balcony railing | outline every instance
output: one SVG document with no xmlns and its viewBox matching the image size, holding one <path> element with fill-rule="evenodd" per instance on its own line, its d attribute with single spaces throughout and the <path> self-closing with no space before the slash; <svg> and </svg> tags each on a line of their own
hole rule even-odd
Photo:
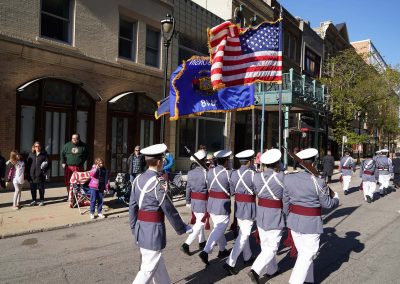
<svg viewBox="0 0 400 284">
<path fill-rule="evenodd" d="M 290 72 L 282 74 L 282 105 L 290 105 L 305 109 L 322 111 L 325 110 L 325 87 L 318 81 L 309 77 L 295 73 L 293 69 L 290 69 Z M 256 88 L 255 101 L 255 105 L 262 105 L 263 98 L 265 105 L 279 105 L 279 90 L 280 86 L 278 84 L 264 83 L 259 83 Z"/>
</svg>

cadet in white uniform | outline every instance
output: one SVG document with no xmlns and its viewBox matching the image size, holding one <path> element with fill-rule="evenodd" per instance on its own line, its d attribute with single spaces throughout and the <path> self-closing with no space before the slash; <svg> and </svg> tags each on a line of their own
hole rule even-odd
<svg viewBox="0 0 400 284">
<path fill-rule="evenodd" d="M 293 240 L 298 252 L 298 256 L 289 281 L 290 284 L 302 284 L 306 282 L 314 283 L 313 260 L 319 248 L 319 244 L 320 236 L 323 232 L 323 224 L 321 216 L 321 208 L 333 208 L 338 206 L 339 200 L 337 193 L 335 193 L 335 197 L 331 198 L 329 194 L 329 189 L 323 179 L 314 176 L 307 172 L 302 172 L 286 175 L 284 181 L 283 206 L 283 210 L 287 217 L 287 226 L 291 233 Z M 297 153 L 298 157 L 308 163 L 313 163 L 310 159 L 316 156 L 319 151 L 316 149 L 310 148 Z"/>
<path fill-rule="evenodd" d="M 392 171 L 393 173 L 392 163 L 391 159 L 387 157 L 387 153 L 389 152 L 386 148 L 381 150 L 376 153 L 378 154 L 375 158 L 375 162 L 378 173 L 378 180 L 380 185 L 379 190 L 380 195 L 383 196 L 388 193 L 389 193 L 389 186 L 391 175 Z"/>
<path fill-rule="evenodd" d="M 141 263 L 140 270 L 132 284 L 141 284 L 150 282 L 167 284 L 171 283 L 162 255 L 162 251 L 166 245 L 166 230 L 164 221 L 165 215 L 178 234 L 191 233 L 192 231 L 191 227 L 185 224 L 174 206 L 166 194 L 166 184 L 160 173 L 163 167 L 163 154 L 167 148 L 165 144 L 156 144 L 140 150 L 145 156 L 146 162 L 149 167 L 147 171 L 136 177 L 132 184 L 132 189 L 129 206 L 129 220 L 132 233 L 141 253 Z"/>
<path fill-rule="evenodd" d="M 212 251 L 214 246 L 218 243 L 219 249 L 218 258 L 228 257 L 229 253 L 226 249 L 226 239 L 224 234 L 229 222 L 231 210 L 231 202 L 230 198 L 231 194 L 230 183 L 230 178 L 231 172 L 227 169 L 229 162 L 229 158 L 232 152 L 228 150 L 221 150 L 214 153 L 214 155 L 217 159 L 217 166 L 209 171 L 207 175 L 208 194 L 209 194 L 207 206 L 207 212 L 209 213 L 213 223 L 213 229 L 208 238 L 205 248 L 199 255 L 202 261 L 207 265 L 209 264 L 208 260 L 208 256 Z"/>
<path fill-rule="evenodd" d="M 181 246 L 181 250 L 187 255 L 191 255 L 190 252 L 189 247 L 198 235 L 199 249 L 204 249 L 206 243 L 205 238 L 205 233 L 204 228 L 205 224 L 203 219 L 207 211 L 207 198 L 208 194 L 206 177 L 207 173 L 205 169 L 202 166 L 198 165 L 195 168 L 189 171 L 187 176 L 186 195 L 186 203 L 188 207 L 190 207 L 195 217 L 195 223 L 193 227 L 193 231 L 188 237 L 185 243 Z M 194 154 L 199 160 L 205 163 L 206 153 L 204 150 L 200 150 Z M 197 164 L 197 161 L 191 156 L 191 160 Z"/>
<path fill-rule="evenodd" d="M 245 263 L 251 261 L 252 256 L 252 252 L 250 247 L 249 238 L 255 217 L 256 217 L 256 207 L 253 183 L 255 172 L 252 166 L 252 162 L 254 155 L 254 150 L 245 150 L 235 155 L 240 160 L 241 166 L 238 170 L 232 172 L 230 183 L 231 190 L 235 197 L 235 216 L 237 220 L 239 228 L 239 233 L 229 257 L 223 267 L 231 274 L 236 274 L 239 272 L 235 267 L 237 259 L 242 252 Z"/>
<path fill-rule="evenodd" d="M 353 172 L 355 169 L 354 161 L 352 157 L 351 158 L 350 153 L 349 151 L 345 151 L 345 155 L 341 158 L 340 162 L 339 171 L 341 172 L 342 176 L 343 187 L 344 195 L 347 195 L 351 180 Z"/>
<path fill-rule="evenodd" d="M 254 283 L 259 283 L 259 278 L 265 274 L 269 277 L 277 273 L 278 269 L 275 257 L 278 249 L 282 234 L 282 230 L 285 226 L 284 221 L 284 215 L 282 211 L 282 199 L 284 188 L 283 183 L 284 175 L 280 168 L 281 152 L 277 149 L 270 149 L 261 156 L 260 160 L 262 164 L 266 165 L 264 172 L 256 174 L 254 181 L 254 190 L 258 198 L 257 213 L 257 225 L 260 238 L 261 252 L 254 262 L 248 275 Z"/>
</svg>

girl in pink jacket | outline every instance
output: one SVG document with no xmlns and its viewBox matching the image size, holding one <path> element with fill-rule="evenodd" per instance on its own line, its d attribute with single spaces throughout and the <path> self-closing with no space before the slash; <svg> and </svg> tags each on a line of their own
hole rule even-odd
<svg viewBox="0 0 400 284">
<path fill-rule="evenodd" d="M 91 178 L 89 184 L 90 192 L 91 196 L 90 201 L 90 219 L 94 219 L 95 207 L 97 201 L 97 210 L 99 218 L 104 218 L 106 217 L 102 214 L 103 198 L 104 191 L 109 188 L 109 180 L 108 171 L 105 167 L 103 159 L 99 158 L 96 158 L 95 163 L 92 167 L 90 174 Z"/>
</svg>

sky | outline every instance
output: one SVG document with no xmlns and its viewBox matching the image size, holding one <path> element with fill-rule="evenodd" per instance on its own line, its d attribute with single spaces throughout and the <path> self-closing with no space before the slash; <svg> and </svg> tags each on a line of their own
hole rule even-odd
<svg viewBox="0 0 400 284">
<path fill-rule="evenodd" d="M 367 39 L 371 39 L 376 48 L 384 59 L 386 63 L 395 66 L 400 64 L 400 0 L 384 0 L 380 1 L 366 0 L 278 0 L 293 16 L 297 16 L 310 22 L 311 27 L 318 27 L 322 21 L 330 20 L 335 24 L 345 22 L 349 36 L 350 41 L 357 41 Z"/>
</svg>

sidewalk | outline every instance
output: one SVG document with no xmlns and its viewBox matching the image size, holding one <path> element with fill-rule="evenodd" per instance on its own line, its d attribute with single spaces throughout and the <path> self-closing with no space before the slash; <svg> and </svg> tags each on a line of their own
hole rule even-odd
<svg viewBox="0 0 400 284">
<path fill-rule="evenodd" d="M 0 191 L 0 239 L 20 235 L 36 232 L 52 230 L 67 227 L 85 224 L 92 222 L 100 221 L 100 219 L 90 220 L 88 211 L 82 216 L 77 208 L 70 208 L 67 202 L 65 187 L 46 188 L 45 199 L 45 206 L 38 206 L 30 207 L 31 195 L 29 188 L 22 191 L 21 202 L 22 208 L 19 210 L 12 210 L 13 191 Z M 108 218 L 116 218 L 128 215 L 128 207 L 114 197 L 108 197 L 104 199 L 103 213 Z M 90 207 L 81 207 L 82 212 L 87 211 Z M 177 202 L 178 207 L 183 202 Z"/>
</svg>

